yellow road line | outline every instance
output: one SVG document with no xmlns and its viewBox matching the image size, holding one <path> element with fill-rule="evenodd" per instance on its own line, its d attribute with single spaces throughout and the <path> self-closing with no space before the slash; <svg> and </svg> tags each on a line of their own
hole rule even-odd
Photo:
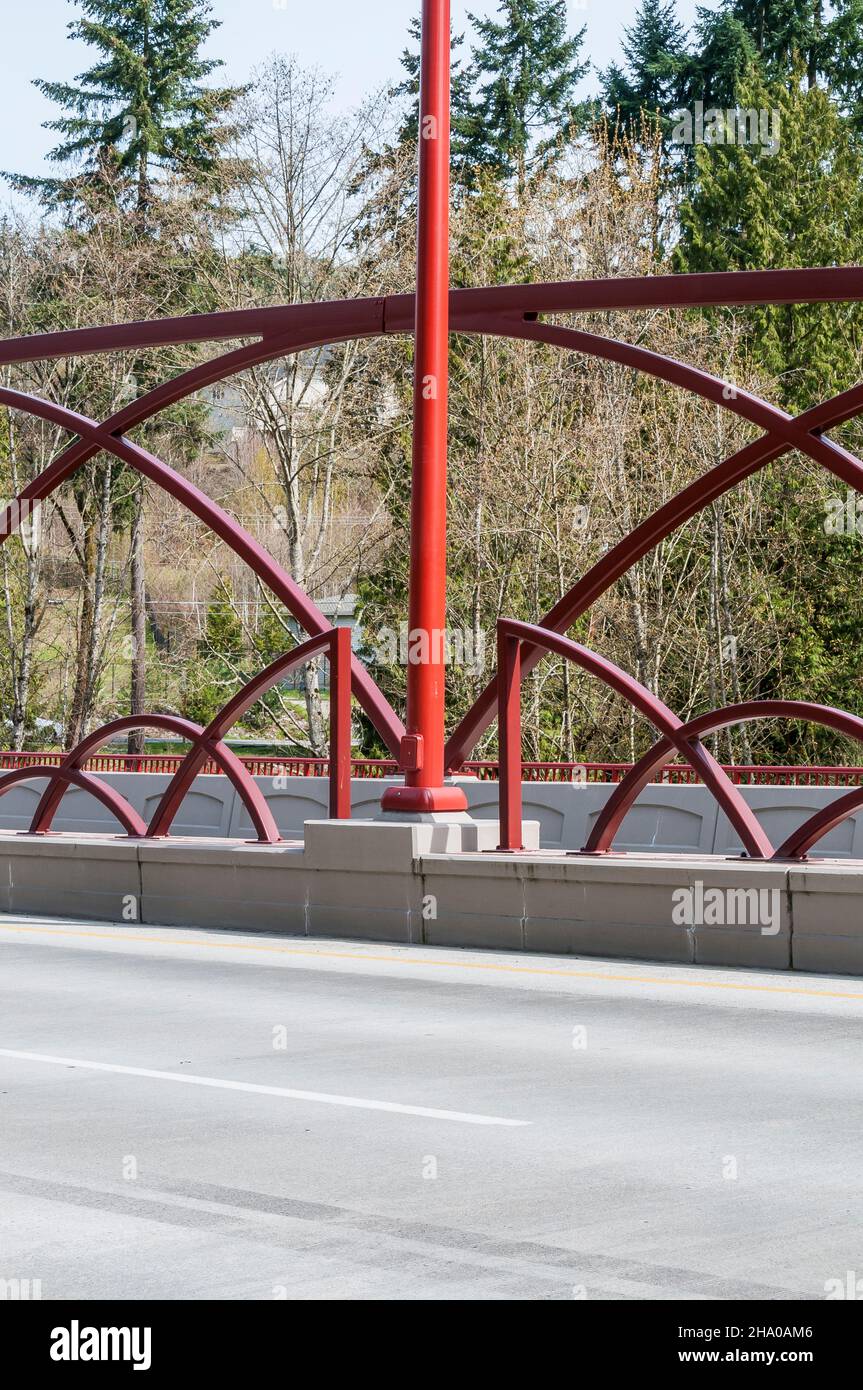
<svg viewBox="0 0 863 1390">
<path fill-rule="evenodd" d="M 548 967 L 513 965 L 495 962 L 471 962 L 454 959 L 429 959 L 411 955 L 397 956 L 355 952 L 299 948 L 238 942 L 219 942 L 137 936 L 122 938 L 115 934 L 45 927 L 9 925 L 0 921 L 0 931 L 113 941 L 125 939 L 127 943 L 282 954 L 297 957 L 363 961 L 525 975 L 531 975 L 674 987 L 738 991 L 853 1001 L 863 1001 L 863 994 L 808 989 L 791 986 L 771 986 L 729 981 L 675 979 L 613 974 L 609 972 L 570 970 Z"/>
</svg>

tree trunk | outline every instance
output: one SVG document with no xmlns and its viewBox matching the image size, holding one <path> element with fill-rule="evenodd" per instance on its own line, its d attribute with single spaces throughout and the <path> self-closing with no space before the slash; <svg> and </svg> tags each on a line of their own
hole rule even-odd
<svg viewBox="0 0 863 1390">
<path fill-rule="evenodd" d="M 15 682 L 12 727 L 12 747 L 16 752 L 23 749 L 28 717 L 35 642 L 39 624 L 37 613 L 38 589 L 38 576 L 35 560 L 28 556 L 27 567 L 27 593 L 24 609 L 24 626 L 22 634 L 20 663 Z"/>
<path fill-rule="evenodd" d="M 99 489 L 99 503 L 84 518 L 85 532 L 82 550 L 82 600 L 77 652 L 74 693 L 66 730 L 66 747 L 71 750 L 83 737 L 96 700 L 99 675 L 99 634 L 104 596 L 105 571 L 111 524 L 111 469 L 103 465 L 101 476 L 94 476 L 94 490 Z"/>
<path fill-rule="evenodd" d="M 323 710 L 320 689 L 319 661 L 315 658 L 304 666 L 305 701 L 310 743 L 315 756 L 322 756 L 327 748 L 327 737 L 324 727 Z"/>
<path fill-rule="evenodd" d="M 86 695 L 88 680 L 88 656 L 92 641 L 94 622 L 94 579 L 96 568 L 97 546 L 97 526 L 93 517 L 85 520 L 85 532 L 82 545 L 83 561 L 81 606 L 78 629 L 78 638 L 75 656 L 75 675 L 72 699 L 65 731 L 65 748 L 70 751 L 80 741 L 85 720 Z"/>
</svg>

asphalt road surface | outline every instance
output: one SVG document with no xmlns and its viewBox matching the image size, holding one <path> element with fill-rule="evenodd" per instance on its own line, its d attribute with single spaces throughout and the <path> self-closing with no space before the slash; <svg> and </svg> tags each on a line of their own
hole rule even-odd
<svg viewBox="0 0 863 1390">
<path fill-rule="evenodd" d="M 829 1282 L 863 1269 L 861 1130 L 863 982 L 854 979 L 404 947 L 0 917 L 0 1279 L 39 1279 L 43 1298 L 306 1299 L 823 1299 Z"/>
</svg>

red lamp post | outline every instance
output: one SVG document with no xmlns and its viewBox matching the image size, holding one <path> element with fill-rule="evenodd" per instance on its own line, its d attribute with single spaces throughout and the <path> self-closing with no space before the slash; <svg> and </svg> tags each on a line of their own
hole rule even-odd
<svg viewBox="0 0 863 1390">
<path fill-rule="evenodd" d="M 450 134 L 451 43 L 450 30 L 450 0 L 423 0 L 419 140 L 418 256 L 416 309 L 408 665 L 407 672 L 407 732 L 402 742 L 400 765 L 405 774 L 405 785 L 388 789 L 381 802 L 385 811 L 430 812 L 467 810 L 462 788 L 444 785 L 447 459 L 448 418 Z"/>
</svg>

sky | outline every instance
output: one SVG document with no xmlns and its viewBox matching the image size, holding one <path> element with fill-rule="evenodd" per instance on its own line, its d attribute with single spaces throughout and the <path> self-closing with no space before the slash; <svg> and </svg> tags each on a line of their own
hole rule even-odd
<svg viewBox="0 0 863 1390">
<path fill-rule="evenodd" d="M 337 103 L 346 109 L 399 76 L 399 56 L 405 44 L 407 22 L 418 9 L 418 0 L 259 0 L 212 0 L 213 15 L 223 23 L 211 38 L 208 54 L 226 61 L 218 79 L 237 84 L 246 81 L 252 69 L 274 51 L 297 54 L 305 65 L 316 65 L 338 76 Z M 44 156 L 54 141 L 54 134 L 40 125 L 57 111 L 32 85 L 32 77 L 68 81 L 92 61 L 92 50 L 69 39 L 65 26 L 81 12 L 73 0 L 0 0 L 5 15 L 4 42 L 0 49 L 0 169 L 38 175 L 46 170 Z M 584 54 L 600 69 L 618 57 L 622 29 L 633 20 L 637 0 L 567 0 L 572 31 L 587 26 Z M 457 33 L 470 28 L 466 13 L 494 14 L 499 0 L 453 0 L 453 23 Z M 694 17 L 697 0 L 678 0 L 679 17 L 688 24 Z"/>
</svg>

